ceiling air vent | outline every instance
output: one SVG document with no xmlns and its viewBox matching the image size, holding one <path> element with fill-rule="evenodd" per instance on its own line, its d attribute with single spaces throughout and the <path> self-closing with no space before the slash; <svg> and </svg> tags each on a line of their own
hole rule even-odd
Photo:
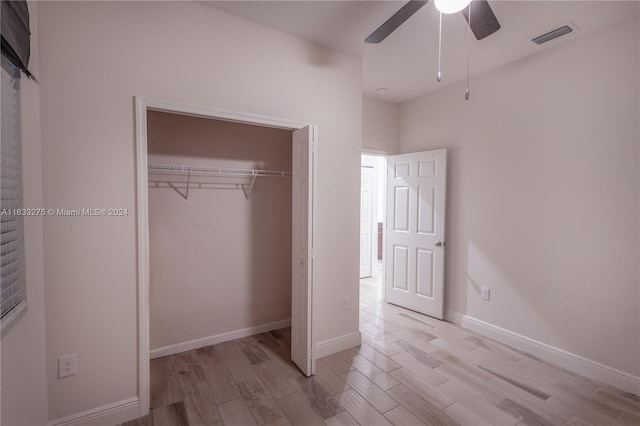
<svg viewBox="0 0 640 426">
<path fill-rule="evenodd" d="M 568 24 L 567 24 L 560 27 L 541 35 L 531 39 L 535 43 L 539 45 L 547 42 L 562 36 L 570 33 L 574 31 L 574 28 Z"/>
</svg>

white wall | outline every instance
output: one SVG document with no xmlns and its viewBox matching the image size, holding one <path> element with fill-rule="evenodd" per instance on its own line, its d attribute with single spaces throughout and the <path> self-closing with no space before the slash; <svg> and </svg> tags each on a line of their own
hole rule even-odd
<svg viewBox="0 0 640 426">
<path fill-rule="evenodd" d="M 398 104 L 363 96 L 362 101 L 362 147 L 364 151 L 388 154 L 394 154 L 398 152 L 398 116 L 399 108 Z"/>
<path fill-rule="evenodd" d="M 152 350 L 255 326 L 291 319 L 291 237 L 292 223 L 291 178 L 257 178 L 248 201 L 238 183 L 248 183 L 248 179 L 192 177 L 188 200 L 163 182 L 169 181 L 186 195 L 185 178 L 151 174 L 149 178 L 150 287 L 150 346 Z M 147 121 L 149 163 L 207 167 L 219 167 L 292 171 L 292 131 L 158 112 L 149 112 Z"/>
<path fill-rule="evenodd" d="M 342 295 L 358 299 L 358 179 L 361 143 L 361 61 L 355 57 L 333 52 L 296 38 L 216 11 L 202 4 L 189 2 L 42 2 L 40 8 L 40 32 L 44 205 L 63 208 L 128 208 L 129 217 L 61 217 L 44 219 L 44 240 L 47 299 L 47 356 L 50 418 L 55 419 L 136 396 L 137 392 L 137 336 L 134 147 L 134 94 L 315 124 L 319 126 L 316 273 L 316 341 L 321 341 L 358 331 L 358 311 L 340 309 Z M 78 353 L 78 374 L 59 381 L 55 375 L 58 354 Z"/>
<path fill-rule="evenodd" d="M 42 244 L 43 240 L 42 217 L 26 217 L 24 222 L 25 230 L 25 249 L 27 300 L 27 309 L 2 333 L 1 346 L 1 424 L 12 425 L 45 425 L 48 419 L 46 370 L 45 359 L 45 329 L 43 259 Z M 23 74 L 21 82 L 22 122 L 23 192 L 23 204 L 25 208 L 42 208 L 42 189 L 39 91 L 39 87 L 35 82 L 28 80 Z M 40 77 L 38 54 L 38 13 L 37 4 L 29 3 L 31 32 L 31 55 L 29 68 L 35 76 Z"/>
<path fill-rule="evenodd" d="M 464 86 L 459 84 L 400 106 L 400 152 L 449 148 L 445 307 L 635 375 L 640 374 L 639 215 L 639 174 L 638 20 L 574 41 L 518 61 L 471 79 L 471 101 L 464 102 Z M 491 287 L 491 302 L 480 300 L 479 286 Z"/>
</svg>

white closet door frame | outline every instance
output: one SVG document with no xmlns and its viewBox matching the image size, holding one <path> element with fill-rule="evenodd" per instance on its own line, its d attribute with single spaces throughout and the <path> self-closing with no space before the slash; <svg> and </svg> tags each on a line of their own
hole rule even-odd
<svg viewBox="0 0 640 426">
<path fill-rule="evenodd" d="M 139 364 L 138 386 L 139 412 L 141 417 L 149 413 L 150 405 L 150 389 L 149 310 L 149 234 L 148 211 L 148 181 L 147 168 L 148 164 L 147 139 L 147 111 L 152 110 L 242 123 L 296 131 L 310 125 L 316 135 L 318 128 L 309 124 L 275 118 L 216 109 L 208 107 L 140 96 L 135 96 L 136 150 L 136 222 L 138 306 L 138 352 Z M 309 347 L 312 372 L 315 365 L 315 324 L 313 320 L 313 274 L 308 279 L 309 304 L 308 317 L 311 343 Z M 315 194 L 309 198 L 310 217 L 315 217 Z M 309 187 L 314 188 L 315 173 L 310 173 Z M 311 229 L 315 227 L 315 220 L 310 225 Z M 313 163 L 312 171 L 318 168 Z M 313 247 L 311 240 L 308 247 Z M 317 144 L 317 137 L 313 142 Z"/>
</svg>

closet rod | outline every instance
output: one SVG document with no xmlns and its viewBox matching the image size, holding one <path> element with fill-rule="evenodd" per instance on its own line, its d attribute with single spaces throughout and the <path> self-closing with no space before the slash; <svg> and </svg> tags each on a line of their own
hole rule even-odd
<svg viewBox="0 0 640 426">
<path fill-rule="evenodd" d="M 275 171 L 269 170 L 247 169 L 222 168 L 202 167 L 197 167 L 174 165 L 149 164 L 148 169 L 149 173 L 158 174 L 183 175 L 194 176 L 212 176 L 235 177 L 291 177 L 293 172 L 287 171 Z"/>
</svg>

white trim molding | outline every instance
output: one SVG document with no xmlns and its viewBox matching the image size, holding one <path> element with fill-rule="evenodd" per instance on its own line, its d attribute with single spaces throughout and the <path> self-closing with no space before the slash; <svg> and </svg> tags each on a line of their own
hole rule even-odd
<svg viewBox="0 0 640 426">
<path fill-rule="evenodd" d="M 589 378 L 595 379 L 635 394 L 640 394 L 640 377 L 633 375 L 584 357 L 519 334 L 473 317 L 455 312 L 449 310 L 447 317 L 453 319 L 459 319 L 459 322 L 453 321 L 465 328 L 538 357 L 547 362 L 583 375 Z"/>
<path fill-rule="evenodd" d="M 116 402 L 92 409 L 77 413 L 58 419 L 50 421 L 48 426 L 67 426 L 107 424 L 119 424 L 139 417 L 139 397 L 133 397 L 120 401 Z"/>
<path fill-rule="evenodd" d="M 188 341 L 151 350 L 150 353 L 150 358 L 153 359 L 182 352 L 233 340 L 287 327 L 291 326 L 291 318 L 283 320 L 277 321 L 222 333 Z"/>
<path fill-rule="evenodd" d="M 147 135 L 147 111 L 152 110 L 231 121 L 276 128 L 295 130 L 305 127 L 309 124 L 264 116 L 224 110 L 169 100 L 140 96 L 134 96 L 135 121 L 136 175 L 136 220 L 138 310 L 138 371 L 139 413 L 138 417 L 146 415 L 150 408 L 150 390 L 149 303 L 149 237 L 148 214 Z M 312 315 L 310 319 L 313 328 L 314 319 Z"/>
<path fill-rule="evenodd" d="M 318 359 L 344 350 L 361 345 L 362 339 L 360 331 L 352 333 L 346 334 L 338 337 L 325 340 L 316 344 L 314 359 Z"/>
</svg>

